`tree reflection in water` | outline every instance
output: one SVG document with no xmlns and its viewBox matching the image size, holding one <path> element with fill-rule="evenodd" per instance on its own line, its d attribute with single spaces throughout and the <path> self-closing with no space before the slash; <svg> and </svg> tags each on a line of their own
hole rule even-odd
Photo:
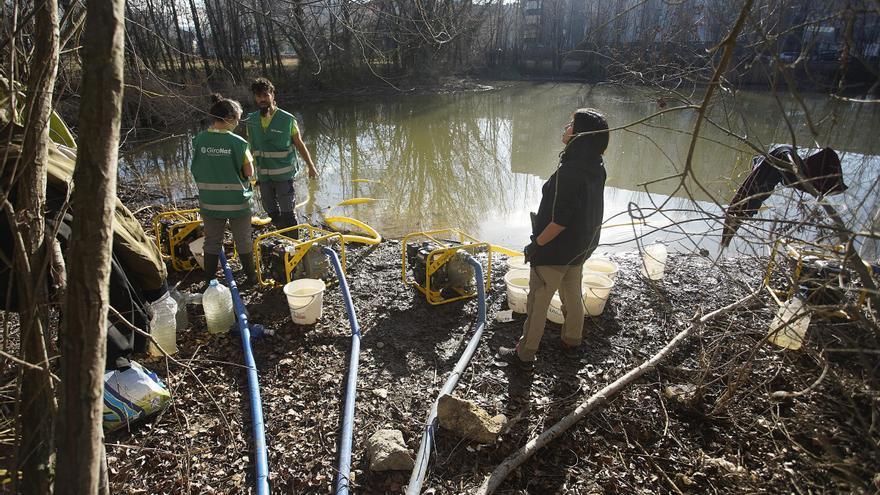
<svg viewBox="0 0 880 495">
<path fill-rule="evenodd" d="M 655 95 L 646 89 L 544 83 L 515 85 L 501 90 L 472 93 L 398 96 L 385 101 L 303 103 L 281 102 L 282 107 L 297 114 L 306 144 L 312 149 L 322 177 L 313 185 L 301 176 L 297 181 L 298 201 L 302 201 L 310 190 L 315 200 L 302 213 L 324 212 L 348 197 L 373 197 L 384 201 L 332 209 L 333 213 L 353 216 L 373 225 L 388 238 L 435 228 L 458 227 L 488 241 L 519 248 L 529 236 L 528 212 L 537 208 L 541 184 L 557 166 L 562 128 L 575 108 L 589 106 L 603 110 L 613 128 L 640 120 L 659 111 Z M 605 158 L 608 178 L 605 196 L 608 223 L 627 223 L 630 202 L 648 210 L 663 203 L 663 211 L 653 215 L 649 227 L 622 227 L 603 230 L 601 250 L 633 249 L 632 237 L 674 224 L 646 239 L 660 237 L 680 243 L 682 249 L 717 249 L 722 208 L 749 169 L 752 156 L 776 143 L 793 142 L 801 147 L 830 146 L 842 153 L 847 183 L 856 186 L 840 199 L 855 225 L 868 225 L 878 212 L 876 176 L 880 170 L 880 146 L 871 131 L 880 127 L 880 111 L 818 96 L 805 98 L 817 127 L 815 136 L 804 123 L 801 104 L 764 92 L 738 92 L 719 99 L 696 147 L 692 170 L 699 183 L 691 179 L 677 189 L 678 179 L 657 181 L 682 171 L 696 114 L 689 110 L 675 111 L 614 132 Z M 160 191 L 174 201 L 197 193 L 188 173 L 189 139 L 180 139 L 147 149 L 123 161 L 122 178 L 155 183 Z M 787 208 L 797 199 L 787 192 L 775 195 L 770 203 L 775 215 L 798 215 Z M 743 230 L 744 237 L 766 238 L 766 225 Z M 795 123 L 793 136 L 782 115 Z M 738 240 L 737 248 L 749 252 Z"/>
</svg>

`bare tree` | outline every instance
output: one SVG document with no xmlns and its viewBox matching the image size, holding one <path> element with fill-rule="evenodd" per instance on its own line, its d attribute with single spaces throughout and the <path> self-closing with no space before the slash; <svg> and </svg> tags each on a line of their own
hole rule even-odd
<svg viewBox="0 0 880 495">
<path fill-rule="evenodd" d="M 86 35 L 83 56 L 84 65 L 79 124 L 80 140 L 74 177 L 75 188 L 72 196 L 73 220 L 69 257 L 78 261 L 70 264 L 65 304 L 61 361 L 63 380 L 59 418 L 56 493 L 91 494 L 98 492 L 103 445 L 102 408 L 107 310 L 109 303 L 108 287 L 113 236 L 113 222 L 123 86 L 124 40 L 124 0 L 103 1 L 91 0 L 87 4 Z"/>
<path fill-rule="evenodd" d="M 54 391 L 50 373 L 46 339 L 47 327 L 47 248 L 44 229 L 44 212 L 46 193 L 46 174 L 48 162 L 49 122 L 52 109 L 52 96 L 57 72 L 59 31 L 56 0 L 49 0 L 37 5 L 35 11 L 34 54 L 31 62 L 25 111 L 26 123 L 21 155 L 13 171 L 4 171 L 15 186 L 16 197 L 14 210 L 5 198 L 4 205 L 15 240 L 14 266 L 18 285 L 22 360 L 38 366 L 22 368 L 20 376 L 20 393 L 18 407 L 18 419 L 20 438 L 18 457 L 22 479 L 20 489 L 22 493 L 47 493 L 49 488 L 55 405 Z"/>
</svg>

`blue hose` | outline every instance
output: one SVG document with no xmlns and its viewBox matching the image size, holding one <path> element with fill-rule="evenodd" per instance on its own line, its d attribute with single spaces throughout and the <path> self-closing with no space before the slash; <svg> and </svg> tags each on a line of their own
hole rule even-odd
<svg viewBox="0 0 880 495">
<path fill-rule="evenodd" d="M 246 309 L 242 301 L 235 281 L 225 255 L 221 249 L 220 258 L 226 279 L 230 289 L 241 337 L 245 361 L 247 368 L 248 384 L 254 441 L 254 459 L 256 474 L 256 494 L 261 495 L 269 495 L 267 450 L 266 446 L 263 415 L 257 372 L 250 341 L 251 337 Z"/>
<path fill-rule="evenodd" d="M 451 374 L 443 386 L 432 406 L 428 416 L 417 456 L 407 489 L 407 495 L 418 495 L 421 491 L 430 458 L 430 453 L 437 424 L 437 410 L 439 398 L 452 392 L 478 346 L 485 327 L 486 317 L 485 285 L 482 265 L 466 252 L 468 262 L 474 267 L 478 296 L 478 314 L 476 322 L 477 328 L 475 332 L 461 356 Z"/>
<path fill-rule="evenodd" d="M 352 331 L 352 343 L 345 391 L 341 434 L 339 441 L 338 452 L 339 456 L 335 494 L 349 494 L 349 480 L 351 468 L 353 426 L 355 409 L 356 384 L 359 362 L 360 340 L 360 328 L 358 323 L 346 278 L 342 270 L 337 253 L 328 247 L 322 247 L 323 252 L 327 255 L 336 272 Z"/>
</svg>

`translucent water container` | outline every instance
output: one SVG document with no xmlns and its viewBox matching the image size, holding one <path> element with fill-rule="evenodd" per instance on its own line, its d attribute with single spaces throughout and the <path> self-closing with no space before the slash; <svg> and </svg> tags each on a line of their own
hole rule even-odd
<svg viewBox="0 0 880 495">
<path fill-rule="evenodd" d="M 668 254 L 668 250 L 664 244 L 659 241 L 651 245 L 645 247 L 642 258 L 641 274 L 646 277 L 652 280 L 661 280 L 663 277 Z"/>
<path fill-rule="evenodd" d="M 178 331 L 186 329 L 189 325 L 189 320 L 186 307 L 190 294 L 174 289 L 170 291 L 171 296 L 177 304 L 176 321 L 176 327 Z"/>
<path fill-rule="evenodd" d="M 164 349 L 169 355 L 177 352 L 176 340 L 177 318 L 178 307 L 177 303 L 170 293 L 166 291 L 166 294 L 151 304 L 150 308 L 152 312 L 152 316 L 150 322 L 150 333 L 156 343 Z M 163 356 L 163 354 L 152 341 L 149 346 L 149 353 L 154 356 Z"/>
<path fill-rule="evenodd" d="M 208 332 L 215 334 L 226 333 L 235 322 L 235 318 L 231 294 L 230 290 L 215 279 L 210 281 L 209 286 L 205 291 L 202 298 L 202 303 L 206 317 Z"/>
</svg>

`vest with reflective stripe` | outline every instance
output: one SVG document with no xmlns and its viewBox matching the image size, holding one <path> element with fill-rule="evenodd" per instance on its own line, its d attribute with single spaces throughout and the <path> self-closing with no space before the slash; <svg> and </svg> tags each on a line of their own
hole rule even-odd
<svg viewBox="0 0 880 495">
<path fill-rule="evenodd" d="M 269 180 L 278 182 L 292 179 L 298 171 L 298 164 L 295 153 L 292 147 L 291 130 L 296 118 L 291 114 L 277 108 L 268 126 L 264 131 L 261 124 L 259 111 L 249 114 L 246 119 L 249 143 L 256 162 L 257 173 L 260 180 Z"/>
<path fill-rule="evenodd" d="M 224 218 L 234 218 L 251 214 L 253 192 L 249 181 L 240 175 L 248 145 L 246 140 L 230 132 L 218 132 L 202 131 L 193 140 L 193 157 L 191 171 L 199 190 L 200 212 L 202 216 Z"/>
</svg>

